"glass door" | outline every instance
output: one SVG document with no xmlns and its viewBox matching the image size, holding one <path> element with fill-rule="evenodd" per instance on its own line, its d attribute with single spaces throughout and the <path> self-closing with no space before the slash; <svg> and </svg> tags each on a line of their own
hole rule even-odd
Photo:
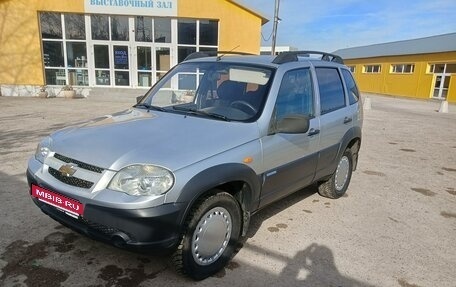
<svg viewBox="0 0 456 287">
<path fill-rule="evenodd" d="M 109 45 L 99 44 L 94 44 L 94 52 L 95 74 L 95 85 L 107 86 L 111 86 L 110 68 Z"/>
<path fill-rule="evenodd" d="M 440 74 L 442 75 L 435 75 L 435 80 L 433 97 L 437 99 L 446 99 L 448 91 L 450 79 L 450 75 L 444 74 Z"/>
<path fill-rule="evenodd" d="M 155 50 L 155 61 L 156 75 L 155 82 L 162 78 L 170 69 L 171 67 L 171 57 L 170 48 L 168 47 L 156 47 Z"/>
<path fill-rule="evenodd" d="M 113 45 L 112 48 L 113 61 L 114 73 L 114 86 L 130 86 L 129 59 L 129 45 Z"/>
<path fill-rule="evenodd" d="M 140 87 L 150 87 L 152 82 L 152 65 L 153 67 L 152 58 L 152 48 L 149 46 L 136 46 L 137 52 L 137 81 L 138 81 L 137 85 Z"/>
</svg>

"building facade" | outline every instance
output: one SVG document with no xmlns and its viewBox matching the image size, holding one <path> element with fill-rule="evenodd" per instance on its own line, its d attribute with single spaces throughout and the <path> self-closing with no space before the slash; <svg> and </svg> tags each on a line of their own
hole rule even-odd
<svg viewBox="0 0 456 287">
<path fill-rule="evenodd" d="M 2 95 L 18 95 L 34 93 L 42 86 L 59 88 L 68 84 L 76 88 L 107 87 L 148 88 L 167 72 L 172 67 L 193 52 L 202 51 L 232 50 L 259 54 L 261 26 L 268 21 L 264 16 L 237 1 L 225 0 L 167 0 L 163 1 L 149 0 L 7 0 L 0 3 L 0 82 Z"/>
<path fill-rule="evenodd" d="M 424 99 L 436 99 L 456 103 L 456 33 L 447 34 L 424 38 L 388 43 L 337 50 L 334 53 L 344 58 L 345 64 L 350 67 L 358 83 L 360 90 L 365 92 Z"/>
</svg>

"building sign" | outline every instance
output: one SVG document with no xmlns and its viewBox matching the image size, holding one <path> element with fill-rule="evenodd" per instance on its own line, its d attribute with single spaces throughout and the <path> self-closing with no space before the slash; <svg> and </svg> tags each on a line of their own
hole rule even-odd
<svg viewBox="0 0 456 287">
<path fill-rule="evenodd" d="M 119 49 L 115 46 L 114 51 L 114 62 L 115 66 L 122 66 L 123 69 L 125 65 L 126 67 L 124 68 L 128 68 L 128 52 L 126 49 L 122 49 L 123 47 Z"/>
<path fill-rule="evenodd" d="M 88 13 L 114 14 L 127 15 L 161 16 L 177 16 L 177 8 L 178 0 L 165 0 L 161 1 L 155 0 L 85 0 L 85 12 Z"/>
</svg>

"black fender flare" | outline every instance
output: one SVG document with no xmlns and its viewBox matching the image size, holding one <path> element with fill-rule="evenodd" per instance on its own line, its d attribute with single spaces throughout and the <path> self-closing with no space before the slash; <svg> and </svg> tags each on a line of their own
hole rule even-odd
<svg viewBox="0 0 456 287">
<path fill-rule="evenodd" d="M 239 181 L 245 182 L 249 188 L 247 193 L 243 188 L 241 200 L 238 198 L 243 213 L 249 214 L 258 208 L 258 202 L 261 190 L 261 177 L 256 174 L 252 168 L 244 164 L 238 163 L 227 163 L 211 167 L 198 173 L 187 182 L 183 188 L 176 202 L 181 202 L 186 204 L 186 207 L 184 211 L 181 215 L 180 221 L 181 227 L 185 222 L 185 220 L 193 205 L 203 194 L 216 187 L 230 182 Z M 244 217 L 244 223 L 247 224 L 246 219 Z"/>
<path fill-rule="evenodd" d="M 352 140 L 356 139 L 360 139 L 357 147 L 356 150 L 352 150 L 354 169 L 356 169 L 358 156 L 358 152 L 360 148 L 361 144 L 361 140 L 362 134 L 361 127 L 357 126 L 351 128 L 347 131 L 342 139 L 340 147 L 338 152 L 337 159 L 340 159 Z M 336 165 L 337 167 L 337 162 Z"/>
</svg>

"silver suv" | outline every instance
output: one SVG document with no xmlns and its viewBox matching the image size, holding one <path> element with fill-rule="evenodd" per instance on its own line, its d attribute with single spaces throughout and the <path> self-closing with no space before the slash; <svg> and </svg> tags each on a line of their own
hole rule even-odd
<svg viewBox="0 0 456 287">
<path fill-rule="evenodd" d="M 161 79 L 130 109 L 77 126 L 57 131 L 41 141 L 34 156 L 29 160 L 27 174 L 32 200 L 43 212 L 64 225 L 94 238 L 110 242 L 119 247 L 155 247 L 173 251 L 172 260 L 179 271 L 195 279 L 203 279 L 220 270 L 233 256 L 237 242 L 246 234 L 251 216 L 265 206 L 311 184 L 318 184 L 320 195 L 331 198 L 338 198 L 346 192 L 353 171 L 356 167 L 361 140 L 362 110 L 358 89 L 350 72 L 338 56 L 320 52 L 298 51 L 272 56 L 223 55 L 208 57 L 208 53 L 194 53 L 174 68 Z"/>
</svg>

